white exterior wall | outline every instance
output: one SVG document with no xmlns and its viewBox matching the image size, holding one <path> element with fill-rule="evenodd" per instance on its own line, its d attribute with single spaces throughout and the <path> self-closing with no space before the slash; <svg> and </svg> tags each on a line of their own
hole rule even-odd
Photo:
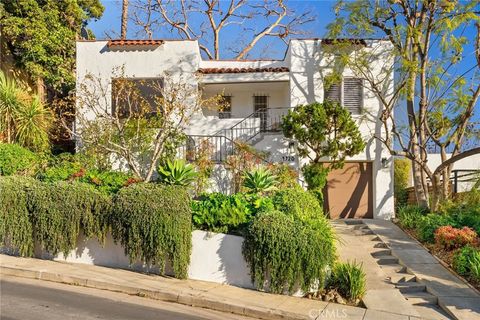
<svg viewBox="0 0 480 320">
<path fill-rule="evenodd" d="M 380 103 L 373 93 L 364 88 L 363 114 L 353 116 L 357 121 L 363 137 L 367 144 L 365 151 L 347 160 L 372 162 L 373 176 L 374 218 L 387 219 L 391 218 L 394 213 L 393 184 L 393 158 L 379 140 L 375 139 L 373 135 L 382 136 L 386 135 L 384 129 L 378 119 L 380 112 Z M 300 41 L 291 41 L 289 51 L 291 80 L 290 82 L 291 102 L 292 108 L 297 105 L 323 101 L 324 95 L 323 78 L 332 71 L 330 67 L 328 58 L 324 56 L 321 47 L 321 41 L 315 40 L 304 40 Z M 389 62 L 384 59 L 371 65 L 371 73 L 384 77 L 382 68 L 386 65 L 393 65 L 393 61 Z M 383 42 L 372 43 L 373 48 L 368 47 L 364 50 L 379 50 L 379 46 L 387 45 Z M 351 70 L 345 69 L 342 76 L 356 76 Z M 382 158 L 387 158 L 387 167 L 382 167 Z M 299 159 L 300 166 L 308 162 L 308 159 Z M 392 93 L 393 83 L 393 78 L 391 84 L 387 94 Z"/>
<path fill-rule="evenodd" d="M 240 61 L 201 61 L 197 41 L 168 41 L 157 47 L 130 49 L 108 49 L 105 41 L 77 42 L 77 90 L 81 95 L 80 84 L 88 73 L 99 77 L 109 85 L 113 69 L 123 66 L 125 77 L 159 77 L 164 71 L 176 76 L 187 76 L 192 75 L 191 79 L 196 82 L 197 78 L 193 76 L 199 68 L 243 68 L 288 67 L 290 72 L 231 73 L 227 74 L 206 74 L 201 77 L 201 88 L 206 96 L 223 93 L 232 95 L 232 119 L 218 119 L 217 111 L 206 109 L 194 116 L 186 130 L 186 134 L 201 135 L 212 135 L 231 127 L 253 112 L 253 94 L 264 94 L 269 96 L 269 107 L 275 108 L 294 107 L 300 104 L 323 101 L 323 79 L 330 71 L 327 59 L 323 56 L 320 40 L 292 40 L 284 60 Z M 384 134 L 384 129 L 377 120 L 380 112 L 379 102 L 372 93 L 364 88 L 363 115 L 354 116 L 357 120 L 364 139 L 368 142 L 366 151 L 348 160 L 372 161 L 373 171 L 374 218 L 389 219 L 393 214 L 393 161 L 387 149 L 372 136 Z M 271 152 L 273 161 L 289 163 L 299 169 L 306 161 L 293 155 L 287 141 L 280 137 L 266 135 L 255 143 L 257 148 Z M 380 55 L 371 65 L 371 72 L 384 78 L 385 72 L 384 67 L 394 64 L 389 58 Z M 365 50 L 380 50 L 387 42 L 370 42 Z M 111 99 L 108 91 L 104 103 L 106 107 L 110 106 Z M 354 75 L 350 70 L 344 70 L 344 76 Z M 393 78 L 388 79 L 392 84 L 385 94 L 391 93 Z M 387 159 L 387 167 L 382 167 L 382 158 Z M 272 115 L 278 111 L 271 110 Z"/>
<path fill-rule="evenodd" d="M 480 154 L 476 154 L 465 158 L 455 162 L 453 166 L 453 170 L 480 170 Z M 427 164 L 429 168 L 432 172 L 441 164 L 441 155 L 432 153 L 428 155 L 428 160 Z M 471 190 L 475 182 L 460 182 L 458 186 L 458 192 L 463 192 Z M 410 177 L 409 186 L 413 186 L 413 171 Z M 447 154 L 447 159 L 451 158 L 451 154 Z"/>
<path fill-rule="evenodd" d="M 163 44 L 159 46 L 139 48 L 135 47 L 119 48 L 107 48 L 108 41 L 81 41 L 77 43 L 76 51 L 77 71 L 77 91 L 80 96 L 82 93 L 81 83 L 86 84 L 85 77 L 89 75 L 102 80 L 102 88 L 106 88 L 106 96 L 99 99 L 100 107 L 111 108 L 111 79 L 115 74 L 118 76 L 122 75 L 128 78 L 156 78 L 161 76 L 165 73 L 170 74 L 173 79 L 179 79 L 183 75 L 194 74 L 197 70 L 201 59 L 197 41 L 167 41 Z M 195 77 L 190 77 L 193 84 L 196 84 Z M 124 68 L 121 75 L 119 68 Z"/>
</svg>

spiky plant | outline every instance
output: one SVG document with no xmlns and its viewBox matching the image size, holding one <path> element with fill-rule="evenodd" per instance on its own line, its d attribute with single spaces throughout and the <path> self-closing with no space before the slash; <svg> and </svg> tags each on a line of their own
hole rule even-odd
<svg viewBox="0 0 480 320">
<path fill-rule="evenodd" d="M 36 95 L 31 101 L 26 102 L 22 108 L 18 110 L 15 122 L 16 122 L 16 139 L 18 143 L 33 150 L 45 150 L 49 145 L 48 132 L 52 123 L 52 113 L 44 105 Z"/>
<path fill-rule="evenodd" d="M 166 184 L 171 185 L 189 186 L 194 180 L 197 176 L 193 166 L 187 163 L 183 160 L 177 159 L 173 161 L 168 160 L 163 166 L 158 166 L 159 181 Z"/>
<path fill-rule="evenodd" d="M 276 189 L 277 179 L 268 169 L 260 168 L 251 172 L 244 172 L 244 180 L 243 185 L 248 191 L 253 193 L 262 194 Z"/>
<path fill-rule="evenodd" d="M 21 89 L 14 80 L 8 77 L 2 72 L 0 70 L 0 134 L 7 143 L 13 143 L 15 136 L 15 122 L 16 116 L 18 112 L 23 106 L 23 102 L 21 98 Z"/>
</svg>

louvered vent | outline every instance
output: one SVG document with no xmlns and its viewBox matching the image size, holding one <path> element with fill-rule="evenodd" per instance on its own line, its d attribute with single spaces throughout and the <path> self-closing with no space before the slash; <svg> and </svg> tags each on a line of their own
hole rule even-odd
<svg viewBox="0 0 480 320">
<path fill-rule="evenodd" d="M 359 114 L 361 113 L 363 94 L 363 88 L 362 79 L 356 78 L 344 78 L 343 91 L 344 92 L 343 99 L 343 106 L 349 110 L 353 114 Z"/>
<path fill-rule="evenodd" d="M 337 83 L 339 84 L 331 84 L 325 91 L 325 100 L 335 101 L 337 102 L 341 102 L 341 83 Z"/>
</svg>

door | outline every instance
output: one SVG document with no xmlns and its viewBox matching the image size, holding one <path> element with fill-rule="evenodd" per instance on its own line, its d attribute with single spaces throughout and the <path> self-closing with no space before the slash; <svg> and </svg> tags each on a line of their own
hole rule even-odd
<svg viewBox="0 0 480 320">
<path fill-rule="evenodd" d="M 260 118 L 260 131 L 264 133 L 267 129 L 268 106 L 268 96 L 255 95 L 254 98 L 254 109 L 255 117 Z"/>
<path fill-rule="evenodd" d="M 330 172 L 327 179 L 327 184 L 324 190 L 324 210 L 329 213 L 332 219 L 353 218 L 373 218 L 373 188 L 372 163 L 368 162 L 346 162 L 342 169 L 335 169 Z"/>
</svg>

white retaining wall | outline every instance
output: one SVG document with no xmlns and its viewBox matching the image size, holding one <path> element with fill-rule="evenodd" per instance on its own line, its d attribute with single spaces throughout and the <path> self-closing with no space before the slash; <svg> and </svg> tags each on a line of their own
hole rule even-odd
<svg viewBox="0 0 480 320">
<path fill-rule="evenodd" d="M 243 237 L 195 230 L 192 234 L 192 251 L 188 274 L 189 279 L 201 280 L 247 288 L 254 288 L 249 273 L 249 269 L 243 257 L 242 252 Z M 65 259 L 62 253 L 54 257 L 38 249 L 35 250 L 35 257 L 59 261 L 124 269 L 159 274 L 159 267 L 146 265 L 140 262 L 130 264 L 129 259 L 125 254 L 122 245 L 114 243 L 112 236 L 109 233 L 103 246 L 94 238 L 87 240 L 82 233 L 77 240 L 77 246 Z M 14 254 L 10 248 L 0 248 L 0 253 Z M 166 270 L 166 275 L 174 275 L 167 261 Z"/>
</svg>

